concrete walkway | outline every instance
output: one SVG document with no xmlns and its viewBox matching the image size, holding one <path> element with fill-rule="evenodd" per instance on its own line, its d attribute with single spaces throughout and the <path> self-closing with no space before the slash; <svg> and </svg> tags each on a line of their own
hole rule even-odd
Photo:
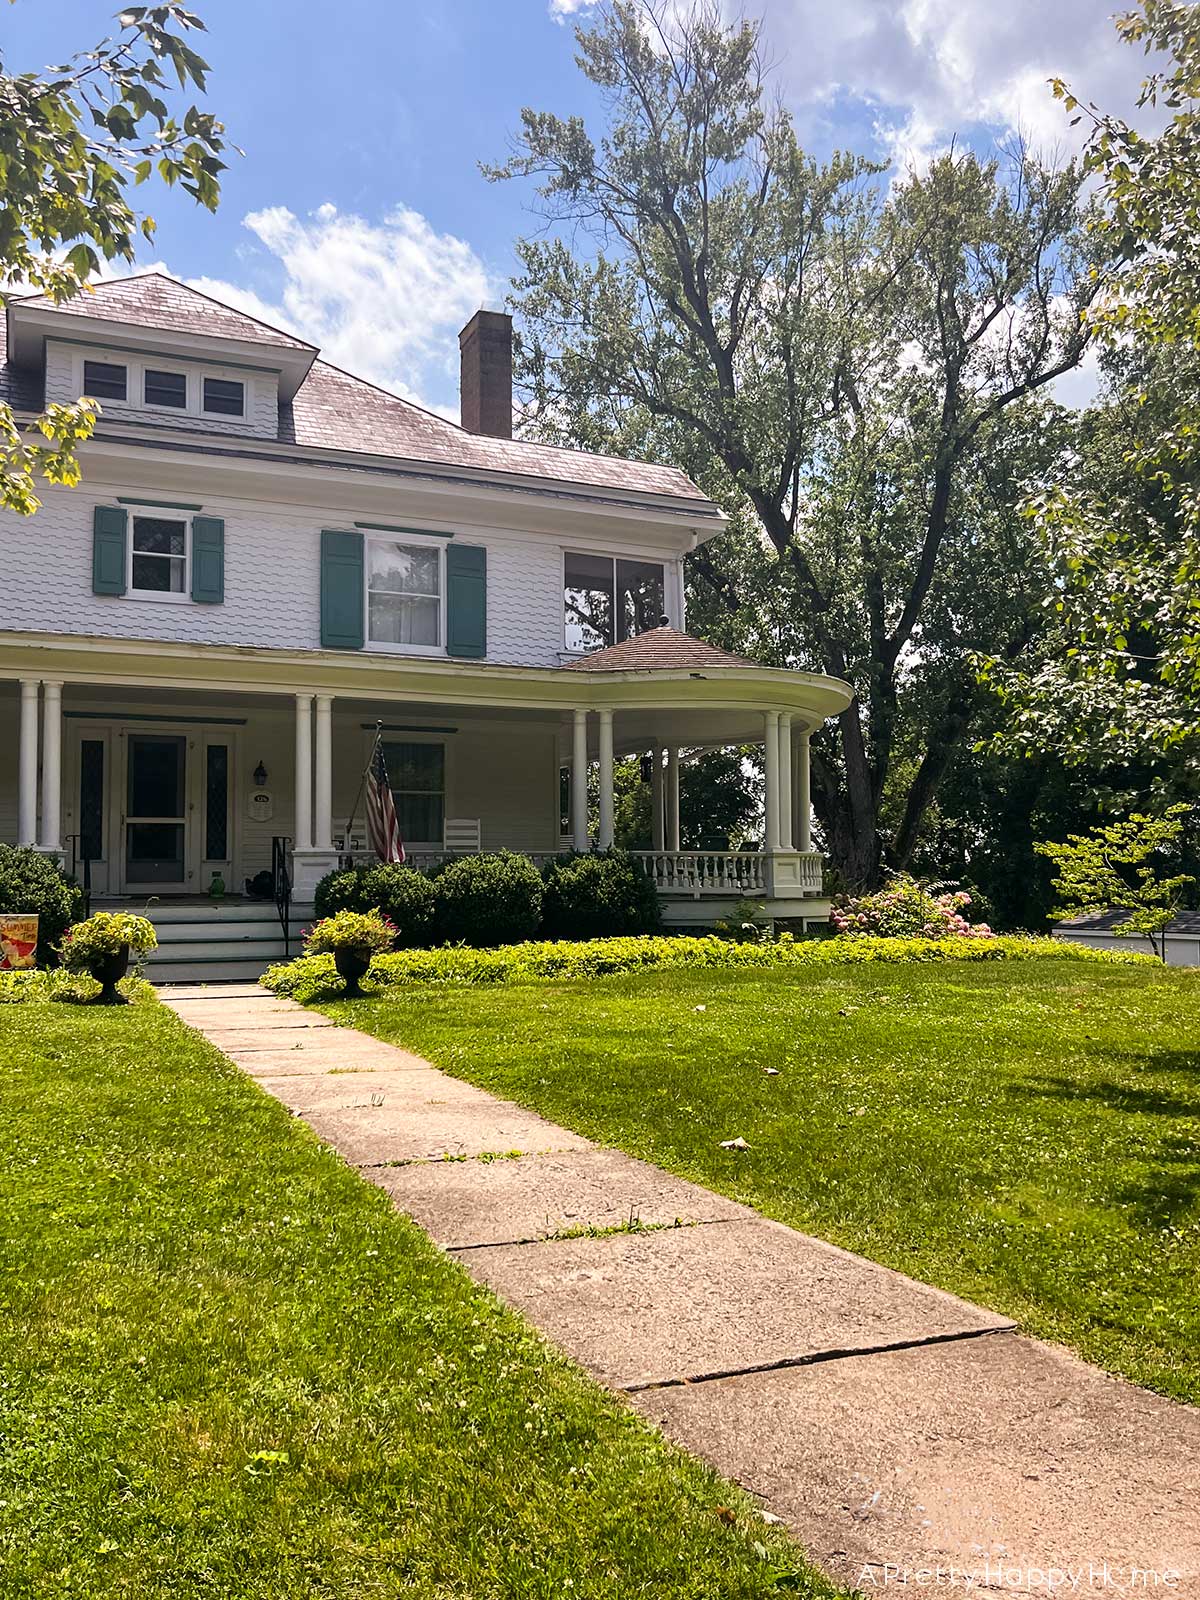
<svg viewBox="0 0 1200 1600">
<path fill-rule="evenodd" d="M 439 1071 L 424 1060 L 249 985 L 164 989 L 163 998 L 427 1230 L 439 1245 L 665 1433 L 745 1487 L 837 1580 L 865 1591 L 1200 1595 L 1200 1413 L 1108 1376 L 1060 1350 L 1021 1336 L 1007 1319 L 778 1224 L 710 1192 L 585 1139 Z"/>
</svg>

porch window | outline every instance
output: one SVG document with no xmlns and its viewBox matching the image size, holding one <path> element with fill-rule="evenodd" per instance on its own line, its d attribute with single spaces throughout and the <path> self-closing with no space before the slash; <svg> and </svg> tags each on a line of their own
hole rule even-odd
<svg viewBox="0 0 1200 1600">
<path fill-rule="evenodd" d="M 442 644 L 441 610 L 442 606 L 441 549 L 424 546 L 413 546 L 373 539 L 368 543 L 368 634 L 371 643 L 433 650 Z"/>
<path fill-rule="evenodd" d="M 421 844 L 441 848 L 444 832 L 445 794 L 445 750 L 440 743 L 412 742 L 385 742 L 384 755 L 402 837 L 406 845 Z"/>
<path fill-rule="evenodd" d="M 665 581 L 663 564 L 569 552 L 565 554 L 564 579 L 565 637 L 567 649 L 584 652 L 610 646 L 657 626 L 664 607 Z"/>
<path fill-rule="evenodd" d="M 131 591 L 147 594 L 187 596 L 188 521 L 148 516 L 133 517 L 131 545 L 129 587 Z"/>
</svg>

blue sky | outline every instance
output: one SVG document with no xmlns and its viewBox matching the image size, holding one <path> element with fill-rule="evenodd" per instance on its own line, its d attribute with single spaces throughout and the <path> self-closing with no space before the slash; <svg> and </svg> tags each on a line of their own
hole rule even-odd
<svg viewBox="0 0 1200 1600">
<path fill-rule="evenodd" d="M 210 102 L 246 155 L 232 160 L 218 217 L 199 211 L 181 196 L 153 195 L 159 238 L 141 264 L 157 265 L 316 341 L 329 358 L 451 414 L 456 411 L 457 330 L 478 303 L 501 304 L 513 263 L 512 240 L 536 225 L 520 185 L 488 185 L 476 164 L 502 157 L 523 105 L 594 116 L 597 100 L 574 65 L 572 26 L 587 17 L 587 5 L 571 0 L 194 0 L 210 29 L 198 47 L 211 63 Z M 1017 124 L 1044 143 L 1066 142 L 1070 132 L 1044 86 L 1049 73 L 1061 72 L 1106 104 L 1127 107 L 1144 63 L 1115 39 L 1104 0 L 1099 0 L 760 0 L 774 82 L 795 113 L 802 138 L 819 154 L 838 143 L 905 162 L 922 160 L 956 134 L 982 142 Z M 114 8 L 100 0 L 19 0 L 0 17 L 0 37 L 7 70 L 39 68 L 101 38 Z"/>
</svg>

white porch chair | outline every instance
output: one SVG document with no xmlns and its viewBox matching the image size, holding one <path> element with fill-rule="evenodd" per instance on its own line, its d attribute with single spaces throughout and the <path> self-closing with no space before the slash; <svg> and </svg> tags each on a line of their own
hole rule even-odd
<svg viewBox="0 0 1200 1600">
<path fill-rule="evenodd" d="M 481 826 L 480 819 L 445 819 L 443 847 L 447 854 L 481 853 Z"/>
</svg>

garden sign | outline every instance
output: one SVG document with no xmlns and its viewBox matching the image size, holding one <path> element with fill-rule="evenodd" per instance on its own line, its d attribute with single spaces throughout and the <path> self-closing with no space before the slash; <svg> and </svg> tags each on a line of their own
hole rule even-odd
<svg viewBox="0 0 1200 1600">
<path fill-rule="evenodd" d="M 0 970 L 9 970 L 31 968 L 36 965 L 36 952 L 38 940 L 38 915 L 0 915 Z"/>
</svg>

